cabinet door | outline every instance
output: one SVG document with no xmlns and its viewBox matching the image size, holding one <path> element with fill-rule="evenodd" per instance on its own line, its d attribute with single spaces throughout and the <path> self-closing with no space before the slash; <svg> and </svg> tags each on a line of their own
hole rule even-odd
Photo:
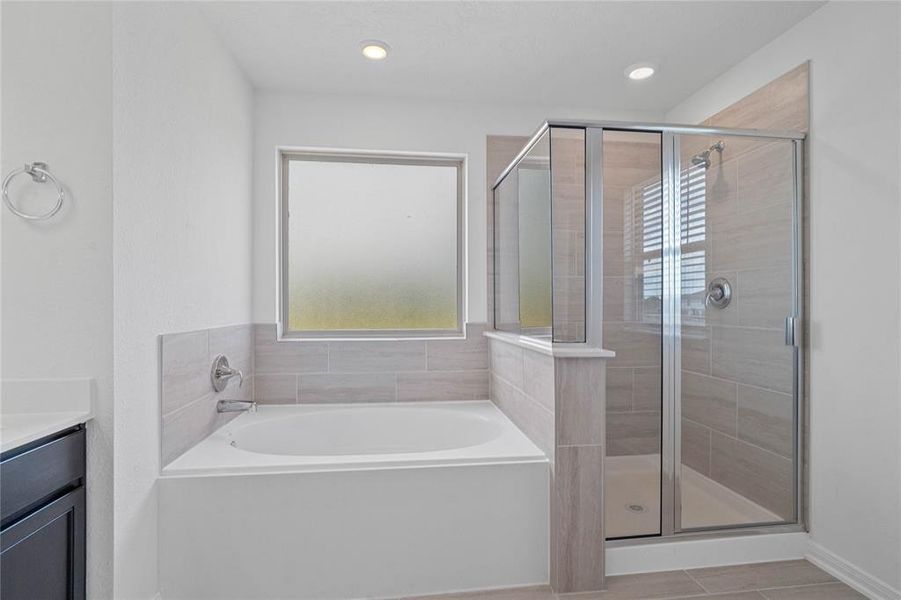
<svg viewBox="0 0 901 600">
<path fill-rule="evenodd" d="M 28 516 L 4 529 L 0 535 L 0 596 L 5 600 L 83 600 L 85 596 L 84 564 L 85 558 L 85 510 L 84 487 L 79 487 Z"/>
</svg>

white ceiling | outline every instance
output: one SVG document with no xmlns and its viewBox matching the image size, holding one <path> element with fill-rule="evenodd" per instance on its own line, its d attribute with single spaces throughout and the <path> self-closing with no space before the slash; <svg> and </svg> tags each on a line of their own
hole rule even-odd
<svg viewBox="0 0 901 600">
<path fill-rule="evenodd" d="M 699 88 L 821 6 L 821 2 L 761 2 L 755 1 L 681 2 L 212 2 L 202 9 L 257 88 L 333 94 L 351 94 L 574 107 L 594 106 L 664 111 L 679 103 Z M 360 41 L 373 38 L 387 42 L 392 49 L 387 61 L 369 62 L 360 55 Z M 629 64 L 650 60 L 660 66 L 657 76 L 645 82 L 629 82 L 622 73 Z"/>
</svg>

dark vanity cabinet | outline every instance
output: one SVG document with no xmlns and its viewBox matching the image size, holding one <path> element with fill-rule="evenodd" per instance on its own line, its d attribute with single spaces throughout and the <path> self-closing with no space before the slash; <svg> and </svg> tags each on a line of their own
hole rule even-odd
<svg viewBox="0 0 901 600">
<path fill-rule="evenodd" d="M 85 426 L 78 426 L 6 452 L 0 458 L 0 585 L 0 597 L 4 600 L 40 600 L 85 599 Z"/>
</svg>

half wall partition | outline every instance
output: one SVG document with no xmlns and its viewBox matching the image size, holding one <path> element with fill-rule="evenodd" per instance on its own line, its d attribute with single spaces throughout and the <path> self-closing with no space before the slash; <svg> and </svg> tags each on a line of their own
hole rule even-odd
<svg viewBox="0 0 901 600">
<path fill-rule="evenodd" d="M 560 347 L 606 348 L 616 354 L 606 361 L 606 376 L 592 395 L 605 415 L 603 502 L 606 539 L 683 535 L 753 528 L 787 529 L 801 526 L 802 320 L 801 203 L 803 133 L 644 124 L 556 121 L 543 125 L 494 186 L 494 328 Z"/>
<path fill-rule="evenodd" d="M 586 129 L 576 127 L 545 127 L 534 136 L 496 183 L 493 198 L 493 286 L 495 331 L 486 333 L 491 340 L 491 396 L 496 405 L 547 454 L 550 469 L 548 579 L 556 592 L 602 590 L 604 578 L 603 486 L 604 448 L 603 398 L 595 397 L 605 389 L 605 363 L 613 354 L 600 347 L 601 318 L 599 294 L 592 294 L 593 284 L 600 283 L 600 264 L 587 261 L 590 237 L 586 233 L 600 227 L 600 213 L 591 202 L 586 175 Z"/>
</svg>

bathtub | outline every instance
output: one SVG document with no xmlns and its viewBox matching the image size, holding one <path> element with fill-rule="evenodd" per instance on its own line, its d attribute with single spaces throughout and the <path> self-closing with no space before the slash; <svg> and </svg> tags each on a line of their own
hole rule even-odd
<svg viewBox="0 0 901 600">
<path fill-rule="evenodd" d="M 548 459 L 489 401 L 267 406 L 239 416 L 167 466 L 159 480 L 159 545 L 175 551 L 160 552 L 160 582 L 162 598 L 379 598 L 547 583 L 548 575 Z"/>
</svg>

